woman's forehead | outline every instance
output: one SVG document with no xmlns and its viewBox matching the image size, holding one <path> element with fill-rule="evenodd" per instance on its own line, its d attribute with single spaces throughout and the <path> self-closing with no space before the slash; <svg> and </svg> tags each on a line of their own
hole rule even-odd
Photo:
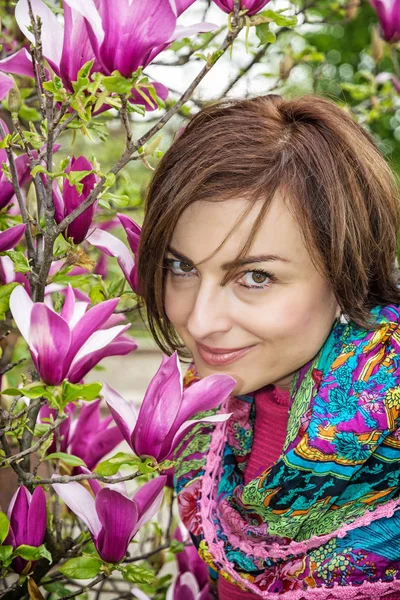
<svg viewBox="0 0 400 600">
<path fill-rule="evenodd" d="M 249 236 L 262 208 L 262 201 L 256 202 L 249 208 L 249 200 L 235 199 L 213 202 L 199 201 L 192 204 L 184 211 L 179 219 L 171 240 L 171 247 L 186 256 L 195 264 L 203 261 L 214 253 L 212 260 L 220 263 L 233 260 L 239 253 Z M 309 261 L 309 257 L 297 222 L 281 197 L 276 194 L 271 203 L 247 254 L 254 256 L 264 254 L 278 255 L 288 262 L 297 264 L 302 261 Z M 222 243 L 221 248 L 215 253 Z"/>
</svg>

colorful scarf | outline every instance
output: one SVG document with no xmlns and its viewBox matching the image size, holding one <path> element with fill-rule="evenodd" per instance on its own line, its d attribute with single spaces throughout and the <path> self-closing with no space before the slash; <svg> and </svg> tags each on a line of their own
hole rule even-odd
<svg viewBox="0 0 400 600">
<path fill-rule="evenodd" d="M 261 597 L 272 600 L 284 597 L 289 600 L 351 598 L 363 599 L 382 598 L 390 592 L 400 591 L 400 305 L 375 306 L 371 312 L 381 326 L 375 331 L 368 331 L 353 324 L 335 323 L 326 341 L 316 357 L 300 369 L 292 383 L 290 392 L 291 402 L 286 440 L 279 460 L 246 485 L 243 477 L 252 446 L 255 411 L 254 394 L 228 398 L 217 411 L 234 413 L 228 421 L 216 425 L 198 424 L 185 438 L 176 452 L 175 483 L 180 514 L 213 578 L 220 576 Z M 198 378 L 193 367 L 187 372 L 185 384 L 189 385 Z"/>
</svg>

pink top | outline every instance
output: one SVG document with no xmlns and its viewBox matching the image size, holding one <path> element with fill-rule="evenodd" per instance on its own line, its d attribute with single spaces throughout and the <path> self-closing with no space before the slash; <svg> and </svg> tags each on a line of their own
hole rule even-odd
<svg viewBox="0 0 400 600">
<path fill-rule="evenodd" d="M 282 451 L 287 431 L 289 400 L 289 393 L 279 389 L 272 385 L 268 385 L 256 395 L 256 415 L 254 429 L 254 439 L 250 456 L 244 475 L 244 483 L 247 484 L 269 466 L 278 460 Z M 244 600 L 260 597 L 250 592 L 242 591 L 239 587 L 228 582 L 224 578 L 218 577 L 218 594 L 219 600 Z"/>
</svg>

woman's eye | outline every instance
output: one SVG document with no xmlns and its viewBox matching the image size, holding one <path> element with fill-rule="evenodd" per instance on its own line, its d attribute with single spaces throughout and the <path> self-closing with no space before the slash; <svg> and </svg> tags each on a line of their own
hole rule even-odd
<svg viewBox="0 0 400 600">
<path fill-rule="evenodd" d="M 180 276 L 186 276 L 194 274 L 195 269 L 193 266 L 183 261 L 171 259 L 166 259 L 166 263 L 167 267 L 173 275 Z"/>
<path fill-rule="evenodd" d="M 248 288 L 257 289 L 264 289 L 274 280 L 274 276 L 270 273 L 260 270 L 246 271 L 238 281 L 238 283 L 244 287 Z"/>
</svg>

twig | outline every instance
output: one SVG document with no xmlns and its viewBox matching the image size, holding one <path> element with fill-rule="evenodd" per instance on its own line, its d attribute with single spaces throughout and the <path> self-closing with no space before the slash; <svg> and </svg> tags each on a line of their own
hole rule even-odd
<svg viewBox="0 0 400 600">
<path fill-rule="evenodd" d="M 40 398 L 34 400 L 26 407 L 17 413 L 13 415 L 13 407 L 12 405 L 9 411 L 0 408 L 0 421 L 4 421 L 10 423 L 4 429 L 0 430 L 0 435 L 6 433 L 11 430 L 11 422 L 12 422 L 20 418 L 26 414 L 29 414 L 39 403 L 40 407 L 44 402 L 44 398 Z M 21 398 L 19 397 L 13 401 L 13 403 L 17 401 Z"/>
<path fill-rule="evenodd" d="M 129 558 L 124 559 L 125 564 L 126 563 L 130 563 L 137 562 L 141 560 L 144 560 L 170 547 L 170 542 L 166 542 L 158 547 L 146 553 L 141 554 L 140 556 Z"/>
<path fill-rule="evenodd" d="M 9 371 L 16 366 L 20 364 L 26 360 L 26 358 L 22 358 L 12 363 L 9 363 L 2 368 L 0 370 L 0 375 L 2 375 Z"/>
<path fill-rule="evenodd" d="M 87 474 L 82 474 L 71 476 L 64 476 L 49 478 L 31 478 L 29 482 L 32 485 L 40 485 L 58 483 L 68 483 L 72 481 L 93 480 L 97 480 L 106 483 L 117 483 L 134 479 L 140 476 L 140 472 L 136 472 L 129 475 L 124 476 L 116 478 L 112 477 L 101 476 L 95 473 Z"/>
<path fill-rule="evenodd" d="M 12 453 L 7 441 L 5 434 L 0 434 L 0 442 L 2 446 L 6 456 L 6 458 L 12 457 Z M 11 467 L 19 477 L 19 481 L 26 481 L 27 477 L 27 475 L 22 469 L 18 463 L 11 463 Z"/>
<path fill-rule="evenodd" d="M 35 256 L 35 249 L 32 234 L 29 225 L 28 213 L 23 199 L 21 189 L 19 184 L 17 171 L 12 150 L 8 145 L 5 149 L 9 163 L 10 170 L 12 179 L 12 183 L 15 194 L 16 195 L 22 218 L 24 224 L 26 224 L 26 229 L 25 234 L 27 242 L 28 257 L 31 264 L 34 264 Z M 0 135 L 3 140 L 6 134 L 4 129 L 0 121 Z"/>
<path fill-rule="evenodd" d="M 85 586 L 80 588 L 80 589 L 73 593 L 67 596 L 63 596 L 59 599 L 61 600 L 68 600 L 88 591 L 92 588 L 98 583 L 109 577 L 104 573 L 99 574 L 94 580 Z"/>
<path fill-rule="evenodd" d="M 70 416 L 64 413 L 65 414 L 60 415 L 41 437 L 40 437 L 36 443 L 29 447 L 24 449 L 20 452 L 0 462 L 0 467 L 11 465 L 13 463 L 20 460 L 22 458 L 26 459 L 27 457 L 29 460 L 29 455 L 37 451 L 40 447 L 50 436 L 55 429 L 65 420 Z M 40 409 L 40 404 L 33 411 L 35 418 L 34 422 L 33 427 L 36 422 L 38 413 Z M 24 468 L 25 471 L 29 471 L 29 462 Z M 27 427 L 25 427 L 24 434 L 27 429 Z M 31 422 L 32 414 L 29 420 Z M 32 433 L 30 432 L 31 437 L 32 439 Z"/>
<path fill-rule="evenodd" d="M 222 93 L 221 92 L 220 98 L 225 97 L 238 82 L 242 77 L 248 73 L 255 64 L 259 62 L 261 58 L 265 55 L 270 45 L 266 44 L 254 55 L 252 60 L 248 63 L 246 67 L 245 67 L 239 71 L 234 79 L 230 82 Z"/>
</svg>

